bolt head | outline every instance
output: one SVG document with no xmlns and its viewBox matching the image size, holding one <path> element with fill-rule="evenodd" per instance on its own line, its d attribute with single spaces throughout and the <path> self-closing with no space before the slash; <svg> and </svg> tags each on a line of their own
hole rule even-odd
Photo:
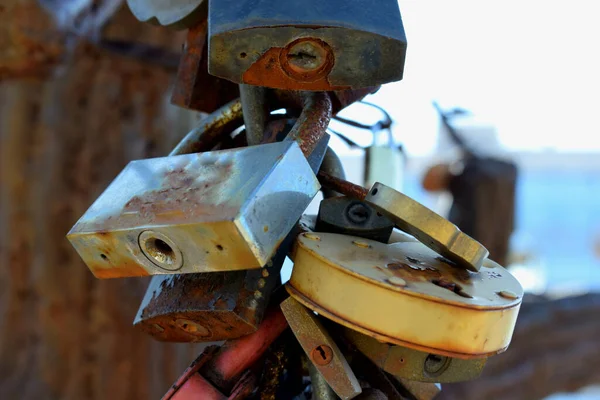
<svg viewBox="0 0 600 400">
<path fill-rule="evenodd" d="M 394 286 L 403 287 L 407 286 L 407 282 L 404 279 L 397 276 L 392 276 L 387 279 L 388 282 Z"/>
<path fill-rule="evenodd" d="M 511 291 L 505 290 L 497 292 L 497 294 L 501 297 L 511 300 L 515 300 L 519 298 L 519 296 L 515 293 Z"/>
<path fill-rule="evenodd" d="M 355 240 L 351 243 L 356 246 L 362 248 L 370 248 L 370 245 L 367 243 L 363 241 L 359 240 Z"/>
</svg>

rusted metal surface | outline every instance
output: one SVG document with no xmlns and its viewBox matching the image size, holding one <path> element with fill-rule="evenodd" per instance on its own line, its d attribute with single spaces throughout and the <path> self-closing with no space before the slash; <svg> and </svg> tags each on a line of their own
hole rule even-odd
<svg viewBox="0 0 600 400">
<path fill-rule="evenodd" d="M 346 178 L 344 169 L 340 159 L 334 151 L 330 148 L 328 148 L 324 158 L 320 169 L 329 175 L 334 176 L 340 179 L 344 179 Z M 324 198 L 327 199 L 339 195 L 333 190 L 324 188 L 322 189 Z"/>
<path fill-rule="evenodd" d="M 356 102 L 361 100 L 368 95 L 376 93 L 380 88 L 380 86 L 371 86 L 369 87 L 361 88 L 349 90 L 340 90 L 332 92 L 329 92 L 332 100 L 333 112 L 334 115 L 343 109 L 352 104 Z"/>
<path fill-rule="evenodd" d="M 207 20 L 203 21 L 189 29 L 179 65 L 171 99 L 172 103 L 181 107 L 204 112 L 212 113 L 224 105 L 236 99 L 239 95 L 238 86 L 226 80 L 208 74 L 208 54 L 207 31 Z M 207 127 L 208 132 L 212 129 Z"/>
<path fill-rule="evenodd" d="M 401 242 L 388 245 L 371 240 L 330 233 L 314 233 L 299 235 L 293 254 L 294 266 L 291 278 L 286 287 L 293 297 L 319 314 L 340 324 L 383 341 L 435 354 L 465 359 L 482 358 L 504 351 L 510 342 L 523 292 L 517 280 L 501 267 L 492 262 L 486 263 L 478 273 L 473 273 L 453 265 L 419 242 Z M 432 281 L 440 279 L 450 280 L 462 288 L 461 293 L 441 287 Z M 509 290 L 519 294 L 519 299 L 509 300 L 496 293 L 501 290 Z M 419 318 L 397 318 L 398 315 L 419 315 Z"/>
<path fill-rule="evenodd" d="M 0 85 L 0 273 L 0 398 L 26 400 L 52 399 L 71 400 L 135 400 L 160 398 L 183 370 L 199 352 L 197 345 L 160 344 L 131 327 L 131 323 L 147 285 L 147 279 L 97 280 L 89 272 L 64 236 L 81 215 L 130 160 L 165 155 L 193 125 L 191 112 L 170 106 L 165 95 L 170 89 L 172 77 L 168 70 L 95 49 L 85 44 L 70 49 L 69 57 L 58 57 L 60 68 L 54 69 L 44 54 L 53 52 L 54 38 L 61 35 L 51 24 L 51 16 L 34 1 L 19 0 L 14 9 L 11 1 L 3 0 L 1 4 L 9 18 L 0 20 L 0 31 L 7 29 L 18 36 L 22 33 L 11 30 L 16 27 L 28 27 L 22 32 L 34 51 L 13 53 L 10 57 L 9 73 Z M 102 34 L 134 42 L 150 41 L 165 48 L 180 48 L 181 40 L 169 33 L 138 23 L 124 6 L 103 30 Z M 1 38 L 0 54 L 10 49 Z M 28 60 L 35 64 L 30 70 L 20 63 Z"/>
<path fill-rule="evenodd" d="M 234 129 L 241 125 L 243 120 L 241 100 L 237 99 L 226 104 L 202 120 L 199 126 L 189 132 L 169 155 L 174 155 L 203 152 L 211 150 L 218 142 L 222 135 L 229 133 Z"/>
<path fill-rule="evenodd" d="M 334 341 L 314 314 L 297 301 L 290 297 L 281 303 L 281 308 L 295 336 L 315 367 L 339 397 L 343 399 L 352 399 L 361 393 L 361 387 L 344 356 Z"/>
<path fill-rule="evenodd" d="M 267 124 L 262 142 L 267 143 L 284 140 L 296 124 L 297 119 L 289 119 L 288 118 L 271 121 Z M 316 175 L 325 159 L 325 156 L 328 150 L 328 144 L 330 137 L 328 134 L 323 134 L 314 147 L 311 153 L 308 155 L 307 160 Z"/>
<path fill-rule="evenodd" d="M 487 360 L 486 358 L 466 360 L 441 356 L 387 343 L 381 342 L 371 337 L 350 329 L 344 329 L 341 333 L 361 352 L 380 368 L 398 378 L 414 381 L 436 383 L 457 382 L 471 380 L 477 378 L 482 372 Z"/>
<path fill-rule="evenodd" d="M 304 104 L 306 92 L 300 91 L 275 89 L 268 91 L 267 101 L 272 111 L 283 107 L 295 110 L 302 110 Z M 362 99 L 368 95 L 376 92 L 380 86 L 374 86 L 365 88 L 334 91 L 327 92 L 331 98 L 332 108 L 332 115 L 335 115 L 343 109 L 352 104 Z"/>
<path fill-rule="evenodd" d="M 56 29 L 54 22 L 49 14 L 39 6 L 36 0 L 4 0 L 0 8 L 0 81 L 17 78 L 36 77 L 43 77 L 51 73 L 53 68 L 60 62 L 65 52 L 64 41 L 64 35 Z"/>
<path fill-rule="evenodd" d="M 211 51 L 208 70 L 213 74 L 235 82 L 293 90 L 317 90 L 326 91 L 373 86 L 402 79 L 406 41 L 397 2 L 393 0 L 385 0 L 374 3 L 369 0 L 348 2 L 309 0 L 293 4 L 288 2 L 274 3 L 245 0 L 225 0 L 212 3 L 209 11 Z"/>
<path fill-rule="evenodd" d="M 327 60 L 317 71 L 301 71 L 298 67 L 294 67 L 290 60 L 290 45 L 296 44 L 291 42 L 289 46 L 283 47 L 272 47 L 264 53 L 262 57 L 257 60 L 244 72 L 241 81 L 247 84 L 257 85 L 275 88 L 280 88 L 288 90 L 303 90 L 320 91 L 341 90 L 348 89 L 350 86 L 332 86 L 326 78 L 326 74 L 330 71 L 334 64 L 333 55 L 326 53 L 321 56 Z"/>
<path fill-rule="evenodd" d="M 292 346 L 296 346 L 292 336 L 288 334 L 290 332 L 284 332 L 270 347 L 266 353 L 260 385 L 258 391 L 260 400 L 277 400 L 278 392 L 281 392 L 281 385 L 285 385 L 284 379 L 286 378 L 285 374 L 290 375 L 290 360 L 296 356 Z M 301 377 L 296 378 L 301 380 Z"/>
<path fill-rule="evenodd" d="M 247 370 L 242 376 L 235 386 L 228 398 L 230 400 L 242 400 L 247 398 L 253 393 L 256 388 L 257 380 L 256 376 L 252 370 Z"/>
<path fill-rule="evenodd" d="M 296 40 L 288 44 L 281 52 L 279 63 L 286 74 L 297 81 L 304 82 L 313 82 L 322 79 L 327 76 L 333 67 L 335 62 L 333 52 L 330 46 L 326 42 L 315 38 L 305 37 Z"/>
<path fill-rule="evenodd" d="M 133 324 L 160 341 L 179 342 L 198 342 L 217 341 L 237 338 L 256 331 L 261 321 L 272 291 L 280 279 L 279 273 L 287 252 L 288 244 L 284 243 L 273 260 L 260 270 L 251 270 L 227 272 L 215 272 L 208 274 L 184 274 L 153 277 Z"/>
<path fill-rule="evenodd" d="M 402 378 L 396 378 L 409 393 L 417 400 L 433 400 L 441 393 L 442 389 L 441 385 L 438 383 L 430 383 L 415 381 L 410 380 Z"/>
<path fill-rule="evenodd" d="M 321 92 L 307 93 L 304 98 L 304 106 L 300 116 L 286 139 L 297 141 L 303 153 L 308 157 L 313 151 L 319 142 L 326 134 L 326 130 L 331 118 L 331 101 L 327 93 Z"/>
<path fill-rule="evenodd" d="M 364 200 L 369 191 L 365 188 L 359 185 L 354 184 L 350 182 L 331 175 L 323 171 L 319 171 L 317 177 L 322 186 L 326 188 L 331 189 L 346 196 L 360 200 Z"/>
<path fill-rule="evenodd" d="M 315 230 L 319 232 L 327 232 L 344 234 L 376 240 L 383 243 L 387 243 L 395 225 L 388 219 L 366 203 L 344 196 L 325 199 L 320 203 L 316 226 Z"/>
<path fill-rule="evenodd" d="M 260 359 L 268 348 L 282 333 L 288 326 L 287 321 L 281 311 L 276 305 L 268 310 L 258 330 L 252 334 L 238 339 L 226 342 L 215 356 L 200 369 L 201 374 L 224 392 L 228 392 L 235 386 L 236 380 L 247 369 Z"/>
</svg>

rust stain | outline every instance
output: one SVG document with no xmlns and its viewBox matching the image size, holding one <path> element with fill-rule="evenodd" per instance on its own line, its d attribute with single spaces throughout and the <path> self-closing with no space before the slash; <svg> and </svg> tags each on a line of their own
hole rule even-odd
<svg viewBox="0 0 600 400">
<path fill-rule="evenodd" d="M 297 81 L 304 82 L 312 82 L 324 78 L 329 74 L 335 63 L 335 58 L 331 47 L 325 42 L 319 39 L 305 37 L 296 40 L 288 44 L 280 53 L 280 57 L 279 62 L 286 74 Z M 313 53 L 313 57 L 318 58 L 322 59 L 322 65 L 315 69 L 308 69 L 303 65 L 294 64 L 293 56 L 290 54 L 295 47 L 302 44 L 306 45 L 310 45 L 314 52 L 318 53 L 318 57 Z"/>
<path fill-rule="evenodd" d="M 150 275 L 148 271 L 134 259 L 122 254 L 112 251 L 119 246 L 118 240 L 112 232 L 105 231 L 101 231 L 94 234 L 100 244 L 90 250 L 94 252 L 87 260 L 94 260 L 87 262 L 88 267 L 96 278 L 103 279 L 131 277 L 138 277 Z"/>
<path fill-rule="evenodd" d="M 154 296 L 141 312 L 137 327 L 161 341 L 178 342 L 201 342 L 233 339 L 255 332 L 264 310 L 260 304 L 266 304 L 266 300 L 258 300 L 260 306 L 250 307 L 251 302 L 254 298 L 255 277 L 261 273 L 258 269 L 257 272 L 251 271 L 217 272 L 206 274 L 190 274 L 176 275 L 170 280 L 163 281 L 159 292 L 157 291 Z M 204 326 L 211 334 L 204 336 L 192 335 L 177 324 L 177 320 L 186 320 Z M 156 330 L 154 324 L 159 324 L 164 330 Z"/>
<path fill-rule="evenodd" d="M 396 261 L 387 264 L 387 269 L 393 272 L 397 276 L 407 281 L 414 281 L 412 282 L 420 281 L 422 282 L 427 281 L 433 278 L 437 278 L 442 276 L 442 273 L 436 269 L 432 268 L 420 268 L 405 262 Z"/>
<path fill-rule="evenodd" d="M 106 268 L 101 264 L 88 264 L 89 269 L 90 269 L 96 278 L 103 279 L 119 278 L 148 276 L 150 275 L 147 270 L 146 270 L 138 264 L 134 262 L 127 263 L 119 263 L 119 265 L 112 268 Z"/>
<path fill-rule="evenodd" d="M 140 222 L 164 223 L 189 222 L 194 216 L 207 215 L 221 215 L 229 211 L 227 204 L 211 204 L 205 199 L 218 197 L 218 193 L 222 186 L 221 184 L 227 181 L 234 172 L 233 164 L 206 163 L 204 167 L 209 168 L 209 172 L 200 174 L 196 171 L 193 175 L 183 166 L 173 170 L 166 171 L 163 176 L 160 188 L 133 197 L 125 204 L 122 213 L 141 220 Z M 126 223 L 129 227 L 131 222 Z M 225 203 L 227 199 L 223 199 Z"/>
<path fill-rule="evenodd" d="M 292 90 L 330 91 L 350 89 L 346 86 L 334 86 L 330 84 L 326 76 L 320 77 L 313 81 L 307 82 L 300 81 L 288 75 L 281 66 L 280 58 L 284 49 L 280 47 L 273 47 L 267 51 L 245 71 L 242 77 L 242 81 L 247 84 Z"/>
<path fill-rule="evenodd" d="M 325 187 L 332 190 L 350 197 L 360 200 L 364 200 L 369 191 L 369 190 L 359 185 L 354 184 L 350 182 L 333 176 L 322 171 L 319 171 L 318 175 L 318 179 L 321 184 Z"/>
<path fill-rule="evenodd" d="M 238 86 L 228 81 L 209 74 L 208 68 L 207 23 L 204 19 L 202 22 L 189 30 L 187 35 L 186 44 L 179 66 L 171 100 L 172 104 L 191 109 L 211 113 L 223 105 L 239 96 Z"/>
</svg>

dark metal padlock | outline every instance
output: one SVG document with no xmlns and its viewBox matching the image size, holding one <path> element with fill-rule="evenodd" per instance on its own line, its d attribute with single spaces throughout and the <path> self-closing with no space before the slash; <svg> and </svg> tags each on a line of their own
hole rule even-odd
<svg viewBox="0 0 600 400">
<path fill-rule="evenodd" d="M 318 232 L 325 232 L 345 234 L 355 236 L 376 240 L 383 243 L 387 243 L 395 225 L 387 218 L 366 203 L 362 201 L 343 196 L 323 200 L 320 204 L 315 230 Z"/>
<path fill-rule="evenodd" d="M 372 86 L 402 79 L 406 47 L 406 40 L 397 0 L 368 0 L 338 1 L 308 0 L 292 2 L 269 0 L 211 0 L 209 6 L 209 73 L 239 83 L 294 90 L 336 90 Z"/>
<path fill-rule="evenodd" d="M 261 322 L 272 291 L 280 280 L 280 270 L 287 252 L 279 250 L 275 257 L 261 269 L 252 270 L 154 276 L 147 290 L 134 322 L 135 326 L 149 334 L 158 340 L 170 342 L 210 342 L 237 338 L 255 332 Z M 289 246 L 285 245 L 283 250 L 287 250 Z"/>
</svg>

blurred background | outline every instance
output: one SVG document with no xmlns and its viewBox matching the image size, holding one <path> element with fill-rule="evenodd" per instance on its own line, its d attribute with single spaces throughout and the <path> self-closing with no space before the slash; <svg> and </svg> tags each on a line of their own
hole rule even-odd
<svg viewBox="0 0 600 400">
<path fill-rule="evenodd" d="M 505 263 L 528 292 L 510 351 L 491 360 L 480 380 L 447 386 L 439 399 L 600 399 L 600 294 L 600 136 L 597 110 L 600 90 L 600 55 L 596 49 L 600 28 L 596 21 L 600 6 L 590 1 L 555 2 L 403 0 L 399 2 L 409 43 L 403 81 L 386 85 L 365 100 L 386 110 L 393 122 L 390 129 L 363 130 L 333 120 L 329 128 L 350 140 L 333 135 L 329 145 L 342 157 L 350 181 L 365 183 L 365 157 L 369 146 L 401 148 L 398 189 L 444 215 L 449 215 L 453 201 L 451 190 L 443 185 L 426 191 L 422 181 L 434 165 L 459 166 L 463 155 L 433 105 L 435 100 L 445 112 L 463 109 L 449 118 L 449 124 L 477 153 L 514 163 L 518 169 L 514 199 L 514 222 Z M 144 279 L 95 281 L 63 236 L 129 160 L 165 155 L 202 116 L 168 104 L 178 57 L 158 56 L 150 63 L 146 55 L 101 45 L 102 39 L 149 45 L 177 55 L 185 35 L 138 22 L 120 0 L 2 0 L 0 16 L 0 399 L 134 399 L 159 398 L 198 352 L 195 346 L 157 343 L 130 327 L 148 281 Z M 383 118 L 381 110 L 359 103 L 343 111 L 340 116 L 372 126 Z"/>
</svg>

